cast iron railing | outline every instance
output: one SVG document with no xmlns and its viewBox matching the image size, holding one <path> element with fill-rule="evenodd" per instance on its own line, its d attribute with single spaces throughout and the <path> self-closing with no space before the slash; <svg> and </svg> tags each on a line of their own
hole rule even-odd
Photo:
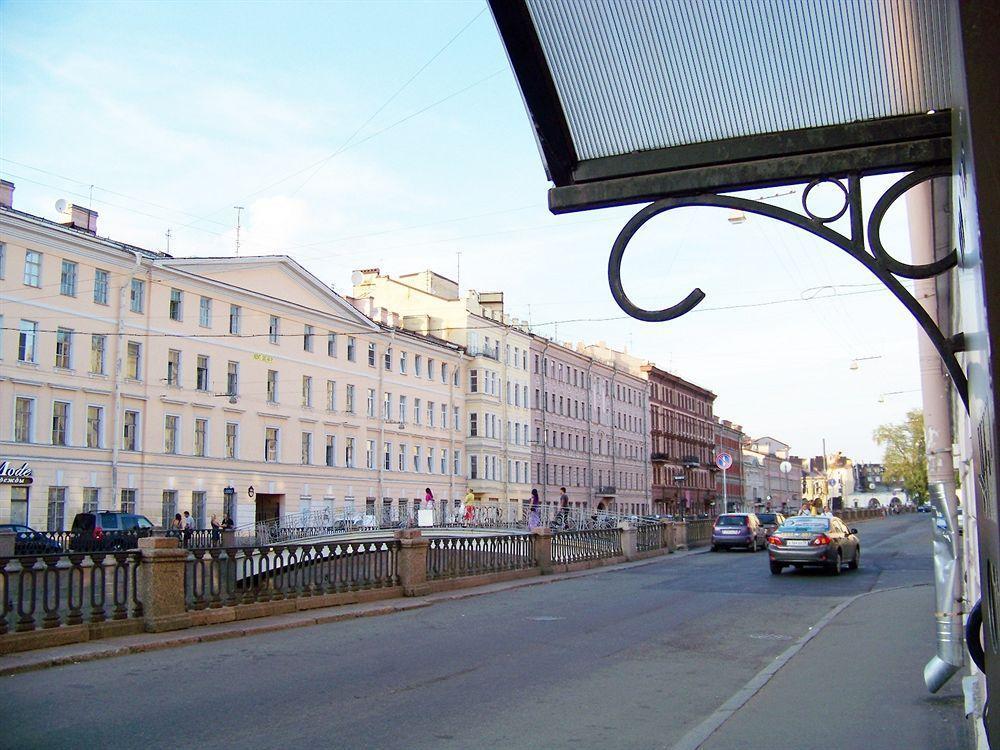
<svg viewBox="0 0 1000 750">
<path fill-rule="evenodd" d="M 487 537 L 455 537 L 430 539 L 427 554 L 427 579 L 436 580 L 494 573 L 537 567 L 532 536 L 523 533 Z"/>
<path fill-rule="evenodd" d="M 578 562 L 622 556 L 621 529 L 612 529 L 567 531 L 557 532 L 552 535 L 551 548 L 551 556 L 553 564 L 569 564 Z"/>
<path fill-rule="evenodd" d="M 661 524 L 643 524 L 636 527 L 636 541 L 637 551 L 641 552 L 655 550 L 662 548 L 663 544 L 663 530 Z"/>
</svg>

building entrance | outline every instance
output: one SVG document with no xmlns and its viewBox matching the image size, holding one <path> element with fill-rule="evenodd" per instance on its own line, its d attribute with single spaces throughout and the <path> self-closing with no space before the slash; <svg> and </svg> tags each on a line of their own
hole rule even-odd
<svg viewBox="0 0 1000 750">
<path fill-rule="evenodd" d="M 256 509 L 255 516 L 255 522 L 260 523 L 276 519 L 280 517 L 280 508 L 284 501 L 284 494 L 268 494 L 258 493 L 255 498 Z"/>
</svg>

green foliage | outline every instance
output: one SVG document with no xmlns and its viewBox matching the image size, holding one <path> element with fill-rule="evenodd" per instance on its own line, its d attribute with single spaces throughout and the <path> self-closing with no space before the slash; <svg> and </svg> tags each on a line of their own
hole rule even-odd
<svg viewBox="0 0 1000 750">
<path fill-rule="evenodd" d="M 927 465 L 923 414 L 921 410 L 912 410 L 907 413 L 904 423 L 882 425 L 873 432 L 873 439 L 883 450 L 884 480 L 888 483 L 901 485 L 913 501 L 917 503 L 924 502 L 928 496 Z"/>
</svg>

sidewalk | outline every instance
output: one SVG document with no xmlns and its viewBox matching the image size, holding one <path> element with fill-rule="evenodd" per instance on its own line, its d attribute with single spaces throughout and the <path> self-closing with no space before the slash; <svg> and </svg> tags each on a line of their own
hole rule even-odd
<svg viewBox="0 0 1000 750">
<path fill-rule="evenodd" d="M 382 615 L 430 606 L 438 602 L 456 600 L 528 586 L 540 585 L 584 576 L 651 564 L 668 560 L 676 561 L 691 555 L 707 552 L 707 548 L 698 548 L 640 560 L 567 573 L 561 573 L 514 580 L 416 597 L 407 597 L 331 607 L 160 633 L 152 633 L 101 639 L 85 642 L 0 656 L 0 676 L 4 676 L 51 667 L 183 646 L 358 618 Z"/>
<path fill-rule="evenodd" d="M 862 594 L 837 612 L 806 643 L 807 635 L 775 662 L 776 666 L 787 659 L 768 680 L 766 669 L 711 717 L 685 737 L 673 750 L 727 750 L 739 748 L 794 748 L 798 750 L 828 750 L 833 747 L 873 750 L 958 750 L 974 746 L 964 715 L 960 670 L 935 696 L 927 691 L 922 678 L 923 666 L 934 653 L 935 625 L 927 613 L 933 611 L 933 586 L 926 585 Z"/>
</svg>

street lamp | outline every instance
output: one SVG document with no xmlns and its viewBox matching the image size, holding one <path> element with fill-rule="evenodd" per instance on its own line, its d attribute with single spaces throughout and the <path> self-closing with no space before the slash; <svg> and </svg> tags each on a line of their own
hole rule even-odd
<svg viewBox="0 0 1000 750">
<path fill-rule="evenodd" d="M 792 468 L 791 462 L 787 460 L 783 460 L 779 465 L 780 472 L 784 475 L 783 480 L 783 491 L 785 492 L 786 498 L 784 504 L 787 510 L 788 504 L 788 497 L 787 499 L 788 491 L 787 487 L 788 479 L 788 475 Z"/>
<path fill-rule="evenodd" d="M 872 360 L 882 358 L 882 355 L 873 355 L 875 356 L 861 357 L 852 359 L 850 366 L 850 370 L 858 370 L 860 361 Z"/>
</svg>

